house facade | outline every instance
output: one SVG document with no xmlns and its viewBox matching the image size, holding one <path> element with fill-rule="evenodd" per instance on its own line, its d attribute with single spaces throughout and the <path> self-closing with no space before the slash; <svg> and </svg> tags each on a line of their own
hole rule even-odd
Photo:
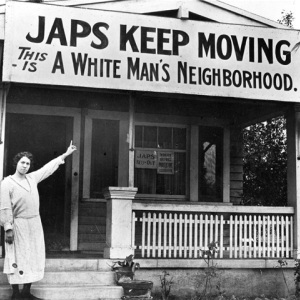
<svg viewBox="0 0 300 300">
<path fill-rule="evenodd" d="M 152 274 L 142 269 L 141 274 L 152 277 L 161 269 L 183 270 L 180 276 L 205 266 L 201 253 L 213 242 L 219 243 L 218 264 L 234 279 L 263 269 L 270 282 L 270 270 L 276 266 L 278 258 L 291 261 L 299 256 L 300 230 L 298 219 L 299 175 L 299 76 L 296 69 L 300 56 L 293 48 L 299 40 L 297 31 L 217 1 L 91 1 L 84 3 L 69 1 L 46 1 L 38 4 L 25 1 L 8 1 L 2 6 L 0 39 L 2 39 L 1 134 L 0 156 L 2 177 L 14 172 L 10 163 L 17 152 L 26 150 L 35 153 L 37 168 L 64 151 L 71 139 L 78 149 L 69 162 L 40 186 L 41 210 L 48 254 L 58 250 L 65 253 L 80 251 L 87 253 L 103 254 L 104 259 L 121 259 L 133 253 Z M 252 207 L 242 205 L 243 181 L 243 128 L 277 116 L 285 116 L 287 124 L 288 162 L 288 207 Z"/>
</svg>

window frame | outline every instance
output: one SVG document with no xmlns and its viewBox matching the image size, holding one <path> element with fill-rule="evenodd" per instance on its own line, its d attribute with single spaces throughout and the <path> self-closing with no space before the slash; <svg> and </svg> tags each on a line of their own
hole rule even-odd
<svg viewBox="0 0 300 300">
<path fill-rule="evenodd" d="M 155 122 L 156 123 L 146 122 L 140 122 L 136 121 L 134 125 L 134 133 L 137 125 L 138 126 L 160 127 L 179 128 L 186 128 L 186 150 L 178 149 L 179 150 L 173 149 L 162 148 L 161 151 L 172 151 L 182 153 L 186 153 L 186 157 L 185 161 L 186 165 L 185 184 L 186 189 L 185 195 L 178 195 L 156 194 L 148 194 L 136 193 L 136 199 L 151 200 L 173 200 L 184 201 L 189 200 L 189 181 L 190 173 L 189 175 L 190 161 L 190 125 L 184 124 L 165 123 L 161 123 Z M 135 137 L 134 135 L 134 150 L 157 150 L 160 148 L 151 148 L 135 147 Z M 135 167 L 134 165 L 134 169 L 136 169 Z"/>
</svg>

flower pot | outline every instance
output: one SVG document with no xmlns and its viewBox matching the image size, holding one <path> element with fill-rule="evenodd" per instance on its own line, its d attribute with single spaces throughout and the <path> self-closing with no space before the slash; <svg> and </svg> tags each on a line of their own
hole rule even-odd
<svg viewBox="0 0 300 300">
<path fill-rule="evenodd" d="M 153 286 L 153 282 L 150 281 L 134 280 L 130 282 L 123 282 L 119 284 L 123 287 L 124 292 L 124 296 L 130 298 L 123 298 L 126 299 L 132 299 L 129 297 L 135 298 L 139 298 L 139 299 L 143 298 L 147 299 L 151 298 L 151 290 Z"/>
<path fill-rule="evenodd" d="M 130 270 L 126 270 L 120 269 L 115 271 L 117 285 L 118 284 L 122 283 L 120 282 L 125 282 L 132 281 L 134 277 L 134 273 Z"/>
</svg>

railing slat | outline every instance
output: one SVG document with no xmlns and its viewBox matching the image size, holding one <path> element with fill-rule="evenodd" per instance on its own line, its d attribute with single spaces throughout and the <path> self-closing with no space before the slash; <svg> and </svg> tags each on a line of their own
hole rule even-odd
<svg viewBox="0 0 300 300">
<path fill-rule="evenodd" d="M 148 215 L 147 224 L 148 235 L 147 233 L 147 243 L 146 247 L 147 251 L 147 257 L 150 257 L 150 245 L 151 229 L 151 214 L 149 211 Z"/>
<path fill-rule="evenodd" d="M 182 252 L 182 247 L 183 243 L 182 245 L 183 229 L 182 231 L 183 227 L 183 223 L 182 214 L 180 214 L 179 217 L 179 257 L 181 258 L 183 253 Z"/>
<path fill-rule="evenodd" d="M 152 246 L 152 257 L 155 258 L 156 256 L 156 237 L 157 239 L 156 234 L 156 213 L 153 213 L 153 228 L 152 235 L 153 233 Z"/>
<path fill-rule="evenodd" d="M 252 256 L 252 251 L 253 249 L 252 244 L 253 240 L 252 229 L 253 222 L 252 224 L 252 215 L 249 215 L 249 222 L 248 220 L 249 224 L 248 222 L 249 227 L 248 225 L 249 231 L 249 236 L 248 251 L 248 255 L 250 259 Z"/>
<path fill-rule="evenodd" d="M 293 216 L 290 216 L 291 228 L 291 252 L 290 257 L 294 257 L 293 248 L 294 250 L 294 220 Z"/>
<path fill-rule="evenodd" d="M 256 258 L 257 254 L 257 220 L 256 215 L 254 215 L 253 226 L 253 242 L 254 246 L 253 249 L 253 257 Z"/>
<path fill-rule="evenodd" d="M 276 251 L 277 249 L 276 253 L 277 257 L 280 257 L 280 234 L 279 236 L 280 232 L 279 217 L 280 216 L 276 216 L 276 238 L 277 236 L 276 243 Z"/>
<path fill-rule="evenodd" d="M 158 257 L 161 257 L 162 246 L 160 245 L 162 245 L 161 241 L 162 233 L 162 215 L 163 214 L 159 213 L 158 224 Z"/>
<path fill-rule="evenodd" d="M 271 253 L 271 257 L 274 258 L 275 256 L 275 219 L 274 215 L 272 215 L 271 228 L 272 244 L 271 250 L 272 249 Z"/>
<path fill-rule="evenodd" d="M 270 222 L 270 217 L 268 214 L 267 219 L 267 233 L 266 231 L 267 239 L 267 257 L 270 257 L 271 246 L 270 245 L 270 227 L 271 229 Z"/>
<path fill-rule="evenodd" d="M 192 258 L 193 240 L 192 236 L 193 232 L 193 229 L 192 231 L 193 225 L 193 216 L 194 215 L 190 214 L 189 219 L 189 227 L 188 225 L 189 229 L 189 258 Z"/>
<path fill-rule="evenodd" d="M 258 257 L 260 258 L 262 253 L 261 236 L 261 230 L 262 232 L 261 228 L 262 224 L 261 221 L 261 217 L 259 214 L 258 219 Z"/>
<path fill-rule="evenodd" d="M 184 258 L 187 258 L 187 222 L 188 224 L 187 214 L 185 214 L 184 219 Z"/>
<path fill-rule="evenodd" d="M 203 248 L 203 214 L 200 214 L 199 223 L 199 250 L 200 252 Z M 201 255 L 201 252 L 200 253 Z"/>
<path fill-rule="evenodd" d="M 233 242 L 234 238 L 233 233 L 233 217 L 234 216 L 230 215 L 229 226 L 229 258 L 232 258 L 233 254 Z"/>
<path fill-rule="evenodd" d="M 163 226 L 164 224 L 163 240 L 163 258 L 166 258 L 167 252 L 167 220 L 168 222 L 167 218 L 167 214 L 165 212 L 164 215 L 164 222 Z"/>
<path fill-rule="evenodd" d="M 194 218 L 194 258 L 198 258 L 198 215 L 196 214 Z"/>
<path fill-rule="evenodd" d="M 176 212 L 174 215 L 174 258 L 178 257 L 177 256 L 177 252 L 178 248 L 177 239 L 178 234 L 177 227 L 178 223 L 177 214 Z"/>
<path fill-rule="evenodd" d="M 213 234 L 213 230 L 214 224 L 213 215 L 210 215 L 209 229 L 210 229 L 209 239 L 209 243 L 212 243 L 214 240 Z"/>
<path fill-rule="evenodd" d="M 263 251 L 262 256 L 265 257 L 266 253 L 266 220 L 264 215 L 262 218 L 262 224 L 263 222 L 262 229 L 262 236 L 263 246 L 262 244 Z"/>
<path fill-rule="evenodd" d="M 146 222 L 145 218 L 146 220 L 146 213 L 143 213 L 142 220 L 142 249 L 141 253 L 142 257 L 145 257 L 145 240 L 146 236 L 145 238 L 146 233 L 145 230 Z"/>
<path fill-rule="evenodd" d="M 239 258 L 242 258 L 242 238 L 243 240 L 242 232 L 243 226 L 242 215 L 240 215 L 239 222 Z"/>
<path fill-rule="evenodd" d="M 281 257 L 284 257 L 284 251 L 285 253 L 284 244 L 284 219 L 282 215 L 281 217 Z"/>
<path fill-rule="evenodd" d="M 220 220 L 220 245 L 219 243 L 220 247 L 220 258 L 223 258 L 223 247 L 224 247 L 223 243 L 224 227 L 223 228 L 224 224 L 224 219 L 223 215 L 221 215 Z"/>
<path fill-rule="evenodd" d="M 234 230 L 234 239 L 235 243 L 234 248 L 234 258 L 238 258 L 238 216 L 236 215 L 235 214 Z"/>
<path fill-rule="evenodd" d="M 286 257 L 289 257 L 290 256 L 289 251 L 290 253 L 289 238 L 289 220 L 287 215 L 286 217 L 286 230 L 285 234 L 286 238 Z"/>
<path fill-rule="evenodd" d="M 173 242 L 172 233 L 172 225 L 173 221 L 172 223 L 173 220 L 171 212 L 169 215 L 169 247 L 168 245 L 169 249 L 168 253 L 169 253 L 168 257 L 171 258 L 172 256 L 172 240 Z"/>
<path fill-rule="evenodd" d="M 204 242 L 204 247 L 207 248 L 208 246 L 208 217 L 209 216 L 205 215 L 205 220 L 204 235 L 204 239 L 205 237 Z"/>
<path fill-rule="evenodd" d="M 215 216 L 215 222 L 214 220 L 215 225 L 215 229 L 214 242 L 218 242 L 219 241 L 218 234 L 218 230 L 219 224 L 218 215 Z M 216 258 L 218 254 L 218 253 L 216 251 L 215 256 Z"/>
<path fill-rule="evenodd" d="M 248 216 L 244 215 L 244 258 L 247 258 L 248 246 L 247 228 L 247 217 Z"/>
</svg>

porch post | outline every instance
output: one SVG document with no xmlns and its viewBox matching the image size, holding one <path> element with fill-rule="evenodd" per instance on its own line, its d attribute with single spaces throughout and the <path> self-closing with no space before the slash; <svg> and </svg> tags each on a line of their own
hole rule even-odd
<svg viewBox="0 0 300 300">
<path fill-rule="evenodd" d="M 300 197 L 300 149 L 299 145 L 300 139 L 299 140 L 300 112 L 300 106 L 294 105 L 287 115 L 287 174 L 287 178 L 288 206 L 294 206 L 294 246 L 293 244 L 294 252 L 294 258 L 300 258 Z"/>
<path fill-rule="evenodd" d="M 7 86 L 2 83 L 0 87 L 0 180 L 4 179 L 3 178 L 4 172 L 4 149 L 5 129 L 6 109 L 6 100 L 8 92 L 9 87 L 7 84 Z M 0 246 L 0 258 L 1 256 L 2 258 L 3 254 L 2 246 Z M 1 237 L 1 231 L 0 233 L 0 239 Z"/>
<path fill-rule="evenodd" d="M 129 187 L 109 187 L 104 189 L 103 193 L 107 202 L 106 231 L 106 247 L 104 250 L 104 258 L 115 259 L 123 259 L 129 255 L 134 254 L 134 250 L 131 245 L 132 223 L 132 201 L 137 193 L 137 188 Z"/>
</svg>

